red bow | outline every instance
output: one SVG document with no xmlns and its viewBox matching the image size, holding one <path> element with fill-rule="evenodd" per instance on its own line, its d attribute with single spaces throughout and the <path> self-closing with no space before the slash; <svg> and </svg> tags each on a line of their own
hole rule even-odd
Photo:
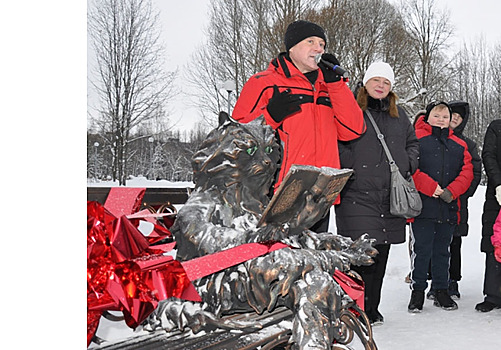
<svg viewBox="0 0 501 350">
<path fill-rule="evenodd" d="M 275 250 L 287 247 L 287 245 L 279 242 L 248 243 L 219 252 L 187 261 L 182 264 L 165 253 L 173 249 L 176 243 L 150 246 L 170 235 L 170 231 L 156 223 L 155 218 L 163 214 L 150 214 L 146 211 L 132 213 L 138 209 L 145 189 L 123 188 L 112 188 L 104 207 L 97 202 L 87 202 L 87 322 L 87 341 L 89 345 L 98 327 L 100 318 L 105 310 L 122 311 L 127 325 L 133 329 L 146 319 L 156 307 L 159 301 L 172 297 L 199 302 L 201 298 L 190 281 L 206 276 Z M 146 237 L 138 230 L 139 218 L 154 224 L 152 232 Z"/>
<path fill-rule="evenodd" d="M 159 225 L 155 225 L 152 233 L 146 238 L 137 228 L 140 219 L 135 218 L 130 220 L 124 215 L 118 218 L 98 202 L 89 201 L 87 207 L 87 317 L 88 321 L 87 340 L 88 346 L 97 329 L 101 315 L 106 310 L 113 310 L 122 311 L 126 323 L 129 327 L 134 328 L 144 321 L 156 307 L 159 301 L 172 297 L 176 297 L 196 301 L 201 301 L 200 297 L 191 284 L 182 265 L 171 256 L 163 254 L 174 248 L 175 243 L 153 246 L 149 245 L 170 235 L 170 231 Z"/>
</svg>

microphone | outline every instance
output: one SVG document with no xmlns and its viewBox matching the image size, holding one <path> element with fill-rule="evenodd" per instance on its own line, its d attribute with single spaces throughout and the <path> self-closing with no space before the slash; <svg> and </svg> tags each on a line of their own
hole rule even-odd
<svg viewBox="0 0 501 350">
<path fill-rule="evenodd" d="M 334 71 L 335 73 L 344 78 L 349 78 L 349 76 L 348 72 L 341 67 L 323 59 L 322 58 L 322 54 L 318 54 L 315 56 L 315 60 L 317 64 L 321 62 L 328 67 Z"/>
</svg>

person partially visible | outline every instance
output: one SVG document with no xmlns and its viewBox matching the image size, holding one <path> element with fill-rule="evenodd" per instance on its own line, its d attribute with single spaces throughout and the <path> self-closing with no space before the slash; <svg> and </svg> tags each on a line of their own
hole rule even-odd
<svg viewBox="0 0 501 350">
<path fill-rule="evenodd" d="M 352 140 L 361 136 L 366 130 L 362 112 L 345 80 L 323 62 L 317 64 L 316 56 L 321 55 L 322 59 L 334 65 L 340 65 L 335 55 L 325 53 L 326 37 L 324 30 L 316 24 L 305 20 L 298 20 L 288 25 L 284 38 L 284 42 L 286 50 L 273 59 L 266 70 L 253 75 L 244 85 L 234 108 L 232 117 L 239 122 L 246 123 L 263 115 L 266 123 L 276 130 L 282 149 L 281 167 L 274 187 L 276 191 L 292 164 L 340 168 L 337 140 Z M 327 232 L 329 222 L 329 210 L 325 217 L 312 226 L 311 230 L 317 232 Z"/>
<path fill-rule="evenodd" d="M 494 233 L 494 226 L 501 207 L 501 119 L 496 119 L 490 123 L 486 131 L 482 151 L 482 159 L 485 171 L 487 175 L 487 186 L 482 217 L 482 230 L 481 251 L 486 254 L 484 281 L 483 289 L 484 301 L 476 305 L 475 309 L 480 312 L 489 312 L 496 308 L 501 308 L 501 264 L 496 256 L 499 256 L 499 249 L 494 245 L 497 241 L 498 234 L 493 239 Z"/>
<path fill-rule="evenodd" d="M 473 179 L 467 191 L 459 197 L 460 207 L 459 215 L 460 219 L 459 223 L 454 231 L 452 241 L 450 245 L 450 252 L 451 256 L 450 260 L 448 292 L 451 297 L 455 299 L 460 299 L 460 295 L 458 282 L 461 280 L 461 254 L 462 238 L 468 235 L 469 228 L 468 221 L 469 217 L 468 204 L 468 199 L 473 196 L 481 180 L 482 164 L 482 160 L 478 152 L 478 148 L 476 142 L 464 135 L 463 132 L 468 122 L 470 114 L 469 103 L 459 100 L 448 102 L 452 112 L 452 118 L 450 122 L 450 127 L 455 135 L 465 141 L 468 147 L 468 151 L 472 157 L 473 173 Z M 434 290 L 430 290 L 427 295 L 427 299 L 435 299 Z"/>
<path fill-rule="evenodd" d="M 379 309 L 384 278 L 391 244 L 405 243 L 406 218 L 393 216 L 390 212 L 390 191 L 391 175 L 389 162 L 375 130 L 367 116 L 367 111 L 371 113 L 380 131 L 384 136 L 389 149 L 402 174 L 409 178 L 418 167 L 419 144 L 412 125 L 405 111 L 396 104 L 397 96 L 392 90 L 395 81 L 392 67 L 384 62 L 374 62 L 368 68 L 363 79 L 363 86 L 358 89 L 357 100 L 364 113 L 365 122 L 368 126 L 365 134 L 356 140 L 339 142 L 341 164 L 342 168 L 352 168 L 354 172 L 340 194 L 341 200 L 335 207 L 337 230 L 338 234 L 356 239 L 366 232 L 376 241 L 375 249 L 380 253 L 374 258 L 375 263 L 369 266 L 352 266 L 353 270 L 360 274 L 365 284 L 365 311 L 372 325 L 378 325 L 384 323 L 384 318 Z"/>
<path fill-rule="evenodd" d="M 421 214 L 412 220 L 411 241 L 411 287 L 412 291 L 408 308 L 408 312 L 421 312 L 423 308 L 425 292 L 428 286 L 428 273 L 430 262 L 432 282 L 431 288 L 435 290 L 435 296 L 434 305 L 446 310 L 454 310 L 458 308 L 456 302 L 449 297 L 448 288 L 449 265 L 450 257 L 449 247 L 452 240 L 452 235 L 459 222 L 459 203 L 458 198 L 468 190 L 473 179 L 473 166 L 466 142 L 455 135 L 449 127 L 452 114 L 449 105 L 445 102 L 431 102 L 426 108 L 426 115 L 418 117 L 416 124 L 416 135 L 419 140 L 420 148 L 419 166 L 413 177 L 417 189 L 420 193 L 423 204 Z"/>
<path fill-rule="evenodd" d="M 500 211 L 493 226 L 493 234 L 491 237 L 491 242 L 494 248 L 494 256 L 497 262 L 501 263 L 501 209 Z"/>
</svg>

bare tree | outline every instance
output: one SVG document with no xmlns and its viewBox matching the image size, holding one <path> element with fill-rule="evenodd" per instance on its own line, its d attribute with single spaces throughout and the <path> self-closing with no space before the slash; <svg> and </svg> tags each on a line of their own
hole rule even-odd
<svg viewBox="0 0 501 350">
<path fill-rule="evenodd" d="M 435 0 L 410 0 L 406 1 L 402 1 L 401 12 L 413 45 L 412 52 L 418 58 L 418 64 L 406 66 L 405 72 L 410 79 L 412 85 L 415 91 L 425 88 L 428 92 L 426 96 L 428 100 L 437 97 L 441 97 L 450 87 L 450 82 L 453 77 L 455 72 L 451 68 L 451 63 L 452 59 L 447 55 L 454 29 L 450 21 L 450 11 L 445 10 L 438 7 Z"/>
<path fill-rule="evenodd" d="M 489 123 L 492 119 L 492 104 L 497 98 L 493 100 L 492 97 L 494 93 L 493 84 L 493 77 L 491 73 L 495 73 L 494 69 L 490 68 L 489 53 L 485 40 L 481 38 L 477 41 L 469 44 L 464 43 L 455 58 L 455 67 L 456 73 L 447 95 L 449 100 L 455 100 L 460 99 L 468 102 L 470 106 L 470 120 L 465 129 L 465 134 L 474 140 L 478 145 L 482 145 L 483 141 L 483 137 Z"/>
<path fill-rule="evenodd" d="M 404 26 L 404 22 L 396 8 L 386 0 L 331 0 L 328 5 L 310 16 L 310 19 L 325 28 L 327 36 L 327 52 L 333 53 L 340 60 L 341 64 L 350 74 L 350 85 L 354 88 L 356 83 L 362 80 L 364 74 L 370 64 L 375 61 L 380 60 L 387 62 L 394 68 L 396 74 L 401 79 L 397 79 L 397 85 L 405 90 L 406 86 L 405 81 L 402 77 L 402 67 L 416 61 L 411 53 L 412 49 L 410 38 Z"/>
<path fill-rule="evenodd" d="M 298 19 L 310 20 L 324 27 L 327 33 L 328 51 L 335 54 L 352 74 L 352 88 L 362 77 L 369 64 L 378 59 L 387 61 L 394 67 L 396 74 L 405 77 L 404 67 L 417 61 L 416 55 L 412 53 L 413 44 L 406 30 L 400 13 L 386 0 L 334 0 L 330 1 L 270 0 L 216 0 L 211 3 L 210 21 L 207 31 L 207 41 L 194 55 L 194 60 L 204 62 L 204 70 L 188 67 L 187 81 L 191 88 L 194 103 L 210 126 L 215 126 L 218 112 L 226 109 L 229 96 L 221 88 L 223 82 L 229 80 L 235 83 L 237 97 L 244 83 L 254 74 L 267 68 L 270 61 L 280 52 L 284 51 L 283 38 L 288 24 Z M 405 89 L 413 89 L 408 79 L 400 78 L 400 86 Z"/>
<path fill-rule="evenodd" d="M 492 78 L 490 94 L 489 96 L 491 109 L 489 117 L 489 121 L 499 118 L 501 118 L 501 99 L 498 97 L 501 96 L 501 40 L 491 49 L 490 54 L 490 68 L 489 73 Z"/>
<path fill-rule="evenodd" d="M 107 145 L 113 156 L 112 172 L 114 180 L 118 180 L 120 185 L 125 185 L 127 176 L 127 162 L 130 157 L 129 148 L 133 130 L 145 122 L 153 120 L 163 123 L 166 117 L 165 103 L 173 94 L 172 83 L 176 73 L 167 73 L 162 69 L 163 57 L 163 48 L 159 40 L 158 11 L 154 10 L 150 0 L 95 0 L 89 10 L 88 17 L 88 28 L 97 63 L 96 73 L 91 82 L 100 98 L 100 112 L 96 122 L 100 127 L 100 132 L 106 140 Z"/>
<path fill-rule="evenodd" d="M 204 64 L 204 69 L 200 70 L 196 67 L 187 67 L 187 72 L 186 80 L 191 88 L 194 104 L 201 112 L 207 123 L 212 127 L 217 125 L 217 118 L 219 111 L 227 109 L 229 97 L 222 88 L 223 82 L 228 81 L 234 81 L 236 97 L 244 84 L 252 75 L 266 68 L 271 60 L 283 49 L 283 37 L 287 25 L 294 20 L 306 15 L 310 9 L 321 2 L 317 0 L 308 1 L 290 0 L 213 0 L 210 6 L 210 21 L 207 31 L 207 42 L 194 55 L 194 60 Z"/>
<path fill-rule="evenodd" d="M 89 12 L 89 33 L 97 60 L 95 79 L 90 82 L 99 94 L 101 102 L 99 118 L 92 120 L 88 128 L 93 139 L 88 139 L 88 175 L 109 177 L 110 173 L 124 185 L 127 174 L 146 175 L 152 167 L 153 156 L 151 138 L 165 150 L 165 163 L 159 164 L 169 179 L 190 178 L 190 157 L 206 134 L 206 126 L 216 127 L 219 111 L 231 108 L 244 84 L 251 75 L 267 68 L 271 60 L 284 50 L 283 37 L 288 24 L 297 19 L 304 19 L 319 23 L 327 32 L 327 52 L 334 53 L 351 75 L 351 86 L 361 80 L 369 64 L 377 60 L 384 60 L 393 66 L 396 77 L 395 90 L 401 98 L 401 103 L 410 112 L 423 108 L 431 98 L 463 99 L 469 102 L 474 123 L 468 123 L 465 133 L 480 145 L 488 123 L 499 116 L 501 109 L 501 45 L 490 50 L 482 40 L 464 46 L 457 52 L 450 50 L 454 29 L 450 23 L 448 11 L 438 8 L 436 0 L 402 0 L 398 6 L 388 0 L 214 0 L 209 5 L 210 24 L 206 29 L 206 42 L 194 54 L 191 62 L 199 62 L 188 67 L 184 86 L 205 119 L 206 125 L 198 124 L 195 130 L 172 136 L 167 121 L 168 111 L 166 102 L 172 94 L 171 86 L 175 73 L 164 73 L 161 68 L 163 49 L 159 43 L 157 27 L 157 13 L 152 9 L 150 0 L 95 0 Z M 415 95 L 421 88 L 426 88 L 429 94 L 406 105 L 405 100 Z M 235 83 L 235 91 L 229 94 L 221 87 L 226 80 Z M 99 143 L 99 158 L 95 156 L 94 141 Z"/>
</svg>

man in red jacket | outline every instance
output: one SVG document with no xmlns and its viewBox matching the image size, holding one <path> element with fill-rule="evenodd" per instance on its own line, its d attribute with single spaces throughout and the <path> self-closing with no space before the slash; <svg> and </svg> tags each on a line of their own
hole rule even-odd
<svg viewBox="0 0 501 350">
<path fill-rule="evenodd" d="M 245 123 L 253 120 L 262 115 L 268 124 L 277 131 L 282 150 L 281 166 L 277 181 L 274 185 L 275 189 L 279 186 L 292 164 L 340 168 L 337 140 L 347 141 L 355 139 L 362 135 L 366 129 L 362 112 L 344 79 L 322 61 L 317 66 L 316 55 L 322 55 L 322 60 L 339 67 L 339 63 L 334 55 L 325 53 L 326 39 L 324 30 L 316 24 L 301 19 L 290 24 L 286 31 L 284 41 L 286 52 L 280 53 L 277 58 L 273 59 L 266 70 L 253 75 L 243 87 L 234 109 L 232 117 L 236 120 Z M 315 232 L 327 232 L 329 214 L 311 228 Z"/>
</svg>

